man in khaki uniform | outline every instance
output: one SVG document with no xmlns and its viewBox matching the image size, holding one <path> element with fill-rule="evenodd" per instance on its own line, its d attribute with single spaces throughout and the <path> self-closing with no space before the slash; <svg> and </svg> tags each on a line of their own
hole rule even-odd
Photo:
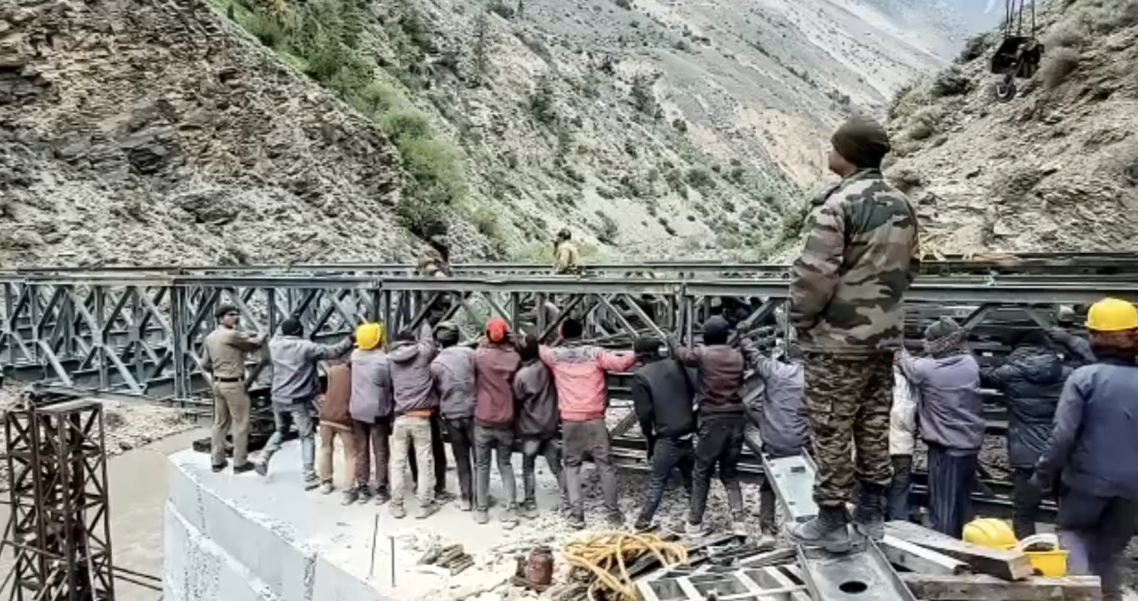
<svg viewBox="0 0 1138 601">
<path fill-rule="evenodd" d="M 239 319 L 239 312 L 235 306 L 221 305 L 214 314 L 219 326 L 205 338 L 202 366 L 205 372 L 210 374 L 214 401 L 214 420 L 211 439 L 212 469 L 218 473 L 226 467 L 224 442 L 226 434 L 232 429 L 233 444 L 234 474 L 254 470 L 253 464 L 247 460 L 247 451 L 249 430 L 250 402 L 245 386 L 244 377 L 246 353 L 260 349 L 264 339 L 263 335 L 241 332 L 235 329 Z"/>
</svg>

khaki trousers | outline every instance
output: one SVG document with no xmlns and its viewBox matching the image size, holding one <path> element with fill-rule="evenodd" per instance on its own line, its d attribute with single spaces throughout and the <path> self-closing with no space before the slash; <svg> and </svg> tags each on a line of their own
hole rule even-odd
<svg viewBox="0 0 1138 601">
<path fill-rule="evenodd" d="M 348 488 L 354 486 L 356 453 L 356 441 L 354 433 L 349 429 L 339 426 L 321 423 L 319 427 L 319 448 L 317 458 L 317 472 L 321 482 L 333 482 L 333 451 L 336 438 L 341 442 L 344 465 L 342 481 L 344 486 Z"/>
<path fill-rule="evenodd" d="M 214 417 L 211 438 L 212 465 L 217 466 L 225 462 L 225 437 L 232 431 L 234 466 L 243 466 L 247 461 L 247 453 L 250 424 L 250 401 L 243 382 L 215 382 L 213 387 L 214 405 Z"/>
</svg>

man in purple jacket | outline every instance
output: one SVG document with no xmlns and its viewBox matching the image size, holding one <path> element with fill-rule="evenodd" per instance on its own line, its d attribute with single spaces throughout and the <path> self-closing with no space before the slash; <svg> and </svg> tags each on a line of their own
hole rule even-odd
<svg viewBox="0 0 1138 601">
<path fill-rule="evenodd" d="M 471 511 L 473 506 L 472 463 L 473 436 L 476 393 L 475 350 L 467 346 L 459 345 L 459 330 L 453 323 L 445 322 L 438 325 L 435 337 L 441 349 L 429 367 L 440 399 L 440 414 L 445 424 L 456 466 L 460 490 L 460 506 L 462 511 Z"/>
<path fill-rule="evenodd" d="M 392 497 L 390 503 L 390 513 L 397 519 L 405 518 L 404 497 L 408 453 L 414 448 L 418 469 L 417 477 L 419 509 L 418 518 L 423 519 L 438 511 L 439 507 L 435 500 L 433 488 L 434 457 L 432 450 L 431 415 L 439 408 L 439 399 L 429 367 L 438 352 L 434 342 L 429 340 L 416 341 L 413 331 L 403 330 L 398 333 L 389 355 L 394 401 L 394 418 L 392 452 Z"/>
</svg>

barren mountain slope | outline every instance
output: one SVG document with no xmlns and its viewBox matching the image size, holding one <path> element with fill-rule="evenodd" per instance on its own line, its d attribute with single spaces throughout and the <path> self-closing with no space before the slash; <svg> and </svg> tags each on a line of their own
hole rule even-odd
<svg viewBox="0 0 1138 601">
<path fill-rule="evenodd" d="M 20 0 L 0 6 L 0 252 L 5 263 L 164 263 L 406 259 L 437 221 L 447 222 L 458 257 L 540 256 L 553 229 L 569 225 L 591 247 L 636 257 L 759 254 L 781 242 L 783 211 L 821 183 L 827 131 L 854 107 L 881 112 L 889 92 L 906 79 L 939 63 L 931 51 L 900 40 L 888 17 L 859 0 L 749 0 L 690 3 L 668 0 L 529 0 L 481 4 L 458 0 L 311 1 L 237 0 Z"/>
<path fill-rule="evenodd" d="M 0 254 L 6 263 L 174 263 L 305 260 L 309 258 L 407 256 L 408 237 L 393 225 L 390 208 L 400 197 L 398 157 L 383 133 L 255 44 L 238 36 L 205 5 L 189 0 L 162 2 L 25 0 L 0 7 L 0 215 Z"/>
<path fill-rule="evenodd" d="M 987 68 L 992 48 L 975 60 L 921 82 L 899 97 L 892 111 L 899 158 L 887 173 L 917 201 L 926 232 L 922 244 L 928 252 L 958 252 L 1048 250 L 1135 249 L 1138 238 L 1138 85 L 1138 0 L 1053 0 L 1044 5 L 1042 38 L 1047 47 L 1042 68 L 1030 81 L 1019 80 L 1020 97 L 1003 104 L 991 98 Z"/>
</svg>

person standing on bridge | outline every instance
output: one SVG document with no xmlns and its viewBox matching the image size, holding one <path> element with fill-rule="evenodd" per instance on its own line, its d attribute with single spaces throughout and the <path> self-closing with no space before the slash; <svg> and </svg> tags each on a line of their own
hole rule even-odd
<svg viewBox="0 0 1138 601">
<path fill-rule="evenodd" d="M 852 495 L 855 479 L 861 482 L 854 517 L 855 525 L 876 537 L 883 534 L 882 500 L 891 475 L 888 442 L 888 430 L 892 383 L 892 353 L 900 347 L 903 334 L 902 298 L 919 269 L 917 215 L 907 197 L 886 182 L 879 167 L 891 147 L 885 129 L 869 118 L 854 115 L 833 134 L 828 167 L 843 179 L 816 199 L 804 248 L 792 267 L 789 316 L 805 356 L 806 397 L 817 467 L 814 496 L 820 512 L 816 518 L 792 528 L 795 539 L 802 544 L 822 546 L 838 551 L 850 548 L 846 503 Z"/>
<path fill-rule="evenodd" d="M 506 498 L 501 521 L 506 527 L 514 527 L 518 521 L 518 509 L 516 499 L 516 482 L 512 462 L 516 410 L 513 389 L 513 381 L 520 366 L 521 360 L 511 340 L 508 323 L 503 318 L 493 318 L 487 323 L 485 337 L 477 349 L 475 357 L 477 398 L 474 416 L 475 423 L 476 505 L 474 519 L 478 524 L 488 523 L 490 463 L 492 451 L 495 455 Z"/>
<path fill-rule="evenodd" d="M 635 523 L 635 528 L 642 531 L 650 528 L 673 472 L 678 469 L 685 489 L 690 497 L 692 489 L 693 471 L 695 459 L 693 444 L 696 422 L 693 406 L 695 396 L 694 381 L 699 376 L 675 361 L 669 360 L 661 354 L 662 341 L 655 338 L 638 338 L 634 343 L 634 351 L 641 366 L 634 372 L 631 394 L 641 430 L 648 444 L 648 457 L 651 462 L 651 474 L 642 509 Z"/>
<path fill-rule="evenodd" d="M 699 387 L 696 398 L 698 421 L 698 433 L 695 448 L 695 460 L 687 526 L 688 533 L 693 535 L 705 532 L 703 522 L 712 476 L 717 471 L 726 491 L 732 526 L 736 532 L 745 534 L 743 502 L 737 469 L 744 442 L 745 412 L 741 395 L 745 366 L 744 353 L 728 344 L 732 326 L 723 317 L 714 316 L 703 325 L 703 345 L 693 348 L 680 347 L 674 335 L 669 335 L 667 341 L 672 354 L 680 365 L 697 368 L 699 376 Z"/>
<path fill-rule="evenodd" d="M 438 326 L 435 336 L 441 350 L 429 367 L 440 398 L 440 412 L 451 446 L 459 482 L 461 511 L 472 512 L 474 500 L 472 453 L 474 449 L 476 390 L 475 350 L 467 346 L 459 345 L 459 329 L 454 323 L 444 322 Z"/>
<path fill-rule="evenodd" d="M 281 335 L 273 338 L 269 345 L 269 352 L 272 363 L 271 401 L 275 424 L 275 430 L 268 441 L 256 466 L 257 472 L 263 476 L 267 474 L 271 458 L 280 448 L 290 422 L 296 425 L 300 437 L 302 470 L 305 490 L 311 490 L 320 485 L 315 469 L 315 422 L 313 412 L 319 388 L 317 369 L 317 361 L 339 358 L 353 350 L 354 334 L 334 345 L 320 344 L 304 338 L 303 328 L 298 320 L 289 317 L 280 324 Z"/>
<path fill-rule="evenodd" d="M 226 466 L 224 439 L 232 428 L 234 473 L 241 473 L 253 470 L 254 466 L 247 458 L 250 409 L 251 404 L 244 382 L 246 353 L 262 348 L 265 336 L 258 334 L 250 334 L 236 330 L 240 315 L 238 309 L 231 305 L 220 305 L 215 313 L 218 327 L 206 337 L 203 345 L 202 370 L 209 375 L 214 402 L 214 418 L 211 436 L 211 460 L 213 472 L 221 472 Z"/>
<path fill-rule="evenodd" d="M 929 506 L 930 524 L 934 530 L 958 539 L 962 537 L 964 525 L 971 517 L 971 495 L 986 424 L 983 417 L 983 402 L 979 393 L 980 379 L 979 365 L 967 346 L 968 333 L 950 318 L 942 318 L 925 329 L 924 357 L 914 358 L 902 351 L 897 356 L 898 367 L 917 393 L 917 422 L 919 435 L 927 447 Z"/>
<path fill-rule="evenodd" d="M 619 354 L 581 341 L 584 331 L 582 323 L 575 318 L 566 318 L 561 327 L 562 345 L 556 347 L 540 346 L 539 353 L 541 360 L 553 372 L 562 424 L 566 487 L 570 504 L 568 522 L 571 527 L 582 530 L 585 526 L 580 471 L 584 456 L 590 454 L 600 474 L 607 520 L 610 526 L 621 527 L 624 521 L 618 502 L 615 466 L 612 459 L 611 442 L 605 421 L 607 394 L 606 373 L 627 371 L 636 363 L 636 357 L 633 353 Z"/>
<path fill-rule="evenodd" d="M 576 275 L 580 273 L 579 256 L 578 250 L 572 239 L 571 231 L 567 229 L 560 230 L 554 243 L 554 273 L 557 275 Z"/>
<path fill-rule="evenodd" d="M 1045 451 L 1037 463 L 1033 482 L 1042 489 L 1059 492 L 1059 507 L 1056 523 L 1062 548 L 1068 551 L 1068 570 L 1076 574 L 1090 573 L 1100 577 L 1104 601 L 1122 600 L 1120 560 L 1138 524 L 1138 402 L 1138 312 L 1132 303 L 1109 297 L 1094 304 L 1088 313 L 1087 326 L 1096 362 L 1075 370 L 1065 383 L 1056 414 L 1055 423 Z"/>
</svg>

